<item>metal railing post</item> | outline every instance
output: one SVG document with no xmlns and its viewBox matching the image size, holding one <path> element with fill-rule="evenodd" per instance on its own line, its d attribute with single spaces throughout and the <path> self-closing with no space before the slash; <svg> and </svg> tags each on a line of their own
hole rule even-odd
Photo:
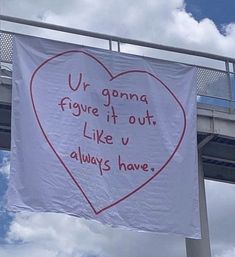
<svg viewBox="0 0 235 257">
<path fill-rule="evenodd" d="M 233 77 L 232 81 L 230 77 L 231 90 L 232 98 L 231 96 L 232 100 L 232 111 L 235 112 L 234 110 L 235 108 L 235 60 L 233 63 L 232 61 L 233 71 Z"/>
<path fill-rule="evenodd" d="M 112 40 L 110 38 L 109 43 L 109 50 L 112 51 Z"/>
<path fill-rule="evenodd" d="M 122 51 L 120 49 L 120 41 L 117 41 L 118 52 Z"/>
<path fill-rule="evenodd" d="M 229 61 L 225 61 L 225 66 L 228 80 L 229 86 L 229 99 L 230 97 L 229 102 L 229 112 L 231 113 L 233 109 L 232 106 L 233 96 L 232 85 L 232 81 L 230 76 L 230 72 Z"/>
</svg>

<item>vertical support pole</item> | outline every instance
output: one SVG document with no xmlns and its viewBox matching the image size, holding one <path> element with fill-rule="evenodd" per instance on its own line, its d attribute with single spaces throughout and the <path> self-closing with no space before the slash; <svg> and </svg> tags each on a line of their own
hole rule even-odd
<svg viewBox="0 0 235 257">
<path fill-rule="evenodd" d="M 110 38 L 109 43 L 109 50 L 112 51 L 112 40 Z"/>
<path fill-rule="evenodd" d="M 202 160 L 201 151 L 199 151 L 198 156 L 198 163 L 199 183 L 199 205 L 200 211 L 201 227 L 201 231 L 202 239 L 192 239 L 186 238 L 186 249 L 187 257 L 211 257 L 211 253 L 209 235 L 209 230 L 207 212 L 206 199 L 205 190 L 204 175 L 203 171 Z"/>
<path fill-rule="evenodd" d="M 118 52 L 120 52 L 120 41 L 117 41 Z"/>
</svg>

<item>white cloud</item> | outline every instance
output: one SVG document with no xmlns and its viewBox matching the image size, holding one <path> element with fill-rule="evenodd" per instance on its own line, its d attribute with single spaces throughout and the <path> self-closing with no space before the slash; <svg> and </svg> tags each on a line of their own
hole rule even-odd
<svg viewBox="0 0 235 257">
<path fill-rule="evenodd" d="M 198 22 L 191 14 L 186 12 L 185 8 L 185 4 L 183 0 L 157 0 L 159 1 L 149 0 L 144 1 L 138 0 L 127 0 L 113 1 L 101 0 L 97 1 L 85 0 L 72 0 L 69 3 L 59 0 L 55 4 L 45 0 L 33 3 L 29 0 L 18 1 L 14 0 L 9 1 L 3 0 L 3 12 L 10 15 L 14 15 L 22 17 L 75 28 L 124 37 L 166 45 L 222 55 L 235 58 L 235 22 L 224 26 L 224 35 L 219 31 L 213 21 L 209 19 L 204 19 Z M 122 51 L 147 56 L 205 66 L 210 66 L 214 68 L 225 69 L 225 63 L 203 58 L 198 58 L 193 56 L 179 55 L 174 53 L 131 46 L 126 44 L 121 46 Z M 22 27 L 17 26 L 17 32 L 20 32 L 79 44 L 105 48 L 108 48 L 108 42 L 90 38 L 47 30 L 36 29 L 31 27 Z M 7 25 L 12 28 L 12 25 Z"/>
<path fill-rule="evenodd" d="M 231 250 L 227 250 L 223 251 L 223 253 L 219 255 L 215 255 L 215 257 L 231 257 L 235 256 L 235 248 Z"/>
<path fill-rule="evenodd" d="M 99 223 L 73 217 L 67 215 L 48 213 L 19 213 L 15 217 L 10 227 L 7 237 L 8 245 L 0 247 L 0 256 L 8 257 L 15 255 L 16 251 L 19 257 L 28 256 L 35 257 L 39 256 L 52 257 L 84 257 L 90 255 L 103 257 L 107 256 L 112 257 L 127 257 L 131 256 L 140 257 L 144 256 L 155 257 L 157 252 L 159 257 L 165 257 L 174 255 L 174 257 L 181 257 L 185 256 L 184 241 L 181 237 L 158 235 L 151 233 L 141 233 L 108 227 Z M 232 257 L 235 239 L 234 234 L 233 216 L 230 214 L 235 212 L 235 208 L 231 203 L 234 197 L 235 189 L 232 185 L 207 181 L 206 185 L 209 217 L 212 247 L 213 253 L 219 257 Z"/>
<path fill-rule="evenodd" d="M 214 254 L 221 254 L 225 249 L 228 251 L 234 248 L 235 236 L 234 232 L 235 228 L 234 217 L 233 213 L 235 213 L 235 205 L 232 203 L 234 202 L 235 188 L 233 184 L 229 184 L 218 182 L 206 181 L 206 189 L 207 203 L 209 222 L 209 226 L 210 234 L 212 249 Z"/>
<path fill-rule="evenodd" d="M 235 57 L 235 23 L 228 24 L 224 28 L 225 34 L 221 34 L 213 22 L 208 19 L 204 19 L 199 22 L 195 20 L 193 16 L 185 11 L 185 4 L 183 0 L 157 0 L 159 1 L 149 0 L 144 1 L 138 0 L 128 0 L 112 1 L 102 0 L 98 1 L 84 0 L 79 1 L 73 0 L 68 3 L 60 0 L 53 4 L 49 1 L 44 1 L 34 2 L 27 0 L 18 1 L 14 0 L 9 1 L 3 0 L 3 12 L 12 15 L 21 16 L 25 18 L 41 20 L 50 23 L 103 33 L 143 40 L 163 44 L 224 55 Z M 79 38 L 82 43 L 88 41 Z M 67 38 L 68 34 L 61 37 Z M 49 31 L 47 35 L 52 34 Z M 143 54 L 145 49 L 142 49 Z"/>
<path fill-rule="evenodd" d="M 183 257 L 185 253 L 184 246 L 184 242 L 183 238 L 172 236 L 161 236 L 151 233 L 138 233 L 131 231 L 123 230 L 102 225 L 96 222 L 89 221 L 59 214 L 26 213 L 24 214 L 17 214 L 11 225 L 7 238 L 9 245 L 7 249 L 0 248 L 0 254 L 5 251 L 6 256 L 10 256 L 12 248 L 19 248 L 13 243 L 21 241 L 21 251 L 26 251 L 28 246 L 33 252 L 39 249 L 46 252 L 42 255 L 46 257 L 53 256 L 66 256 L 81 257 L 89 255 L 100 256 L 121 257 L 127 257 L 131 256 L 140 257 L 145 256 L 152 257 L 156 256 L 156 252 L 162 253 L 161 257 L 166 257 L 174 254 L 175 257 Z M 167 247 L 170 242 L 171 248 Z M 34 255 L 29 256 L 34 257 Z"/>
<path fill-rule="evenodd" d="M 26 256 L 36 257 L 41 255 L 47 257 L 84 257 L 90 255 L 103 257 L 107 256 L 112 257 L 127 257 L 131 256 L 140 257 L 144 256 L 155 257 L 157 252 L 159 257 L 164 257 L 170 256 L 179 257 L 185 256 L 184 239 L 180 237 L 163 235 L 159 235 L 151 233 L 141 233 L 108 227 L 99 223 L 73 217 L 67 215 L 48 213 L 19 213 L 15 217 L 11 225 L 7 236 L 8 246 L 0 247 L 0 256 L 8 257 L 14 255 L 17 251 L 17 256 L 21 257 Z M 235 237 L 234 232 L 233 217 L 231 214 L 235 212 L 235 206 L 231 204 L 233 200 L 235 192 L 233 185 L 207 181 L 206 185 L 208 209 L 212 247 L 213 254 L 217 257 L 231 257 L 234 253 L 234 245 Z"/>
<path fill-rule="evenodd" d="M 60 256 L 56 256 L 54 252 L 46 249 L 41 248 L 43 247 L 39 247 L 36 245 L 15 245 L 13 248 L 11 245 L 7 245 L 5 246 L 1 246 L 0 249 L 0 256 L 3 257 L 10 257 L 15 256 L 20 257 L 24 257 L 28 256 L 33 257 L 58 257 Z"/>
<path fill-rule="evenodd" d="M 10 162 L 8 157 L 4 156 L 3 159 L 2 165 L 1 163 L 0 166 L 0 173 L 7 177 L 8 179 L 10 172 Z"/>
<path fill-rule="evenodd" d="M 102 235 L 96 236 L 85 223 L 81 220 L 71 217 L 65 215 L 53 214 L 26 213 L 24 214 L 18 214 L 12 224 L 9 231 L 8 236 L 8 242 L 21 241 L 28 244 L 35 244 L 39 246 L 43 249 L 57 253 L 61 253 L 68 255 L 72 254 L 75 250 L 81 253 L 85 251 L 94 252 L 99 252 L 99 246 L 104 239 Z"/>
</svg>

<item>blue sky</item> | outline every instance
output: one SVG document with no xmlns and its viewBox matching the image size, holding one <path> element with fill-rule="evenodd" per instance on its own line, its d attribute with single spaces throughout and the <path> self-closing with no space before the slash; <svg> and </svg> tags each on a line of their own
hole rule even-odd
<svg viewBox="0 0 235 257">
<path fill-rule="evenodd" d="M 208 18 L 214 21 L 217 26 L 221 29 L 221 27 L 232 22 L 235 22 L 235 17 L 234 13 L 235 7 L 235 1 L 229 0 L 187 0 L 186 3 L 186 11 L 191 12 L 194 18 L 199 21 L 204 18 Z"/>
<path fill-rule="evenodd" d="M 235 1 L 209 0 L 189 0 L 185 3 L 180 0 L 114 1 L 106 2 L 102 0 L 99 5 L 96 1 L 91 3 L 86 0 L 71 0 L 69 6 L 66 1 L 58 0 L 56 6 L 54 1 L 43 0 L 35 2 L 30 0 L 1 0 L 1 13 L 31 19 L 89 30 L 144 40 L 178 47 L 182 47 L 229 56 L 235 58 L 235 16 Z M 184 239 L 179 237 L 153 235 L 123 231 L 119 229 L 114 230 L 105 226 L 63 215 L 37 214 L 18 214 L 12 217 L 4 208 L 4 196 L 7 186 L 9 167 L 9 153 L 0 150 L 0 257 L 16 256 L 23 257 L 27 256 L 34 257 L 63 257 L 67 256 L 74 257 L 98 256 L 103 257 L 131 256 L 140 257 L 144 256 L 151 257 L 155 256 L 164 257 L 172 256 L 177 257 L 185 257 Z M 210 231 L 212 250 L 215 257 L 235 257 L 235 224 L 234 220 L 235 206 L 234 202 L 235 194 L 234 185 L 206 181 L 206 186 Z M 47 32 L 44 36 L 51 37 L 51 33 Z M 77 10 L 83 10 L 78 16 Z M 58 39 L 63 40 L 63 36 L 58 36 Z M 126 46 L 125 51 L 132 50 Z M 209 21 L 202 21 L 205 17 Z"/>
<path fill-rule="evenodd" d="M 1 195 L 0 202 L 0 223 L 1 221 L 0 230 L 0 243 L 4 241 L 5 236 L 8 230 L 8 227 L 11 221 L 11 218 L 9 213 L 4 209 L 5 201 L 4 197 L 7 189 L 8 176 L 10 156 L 8 151 L 0 151 L 0 170 L 1 168 L 0 177 L 0 186 L 1 184 L 0 191 L 0 197 Z"/>
</svg>

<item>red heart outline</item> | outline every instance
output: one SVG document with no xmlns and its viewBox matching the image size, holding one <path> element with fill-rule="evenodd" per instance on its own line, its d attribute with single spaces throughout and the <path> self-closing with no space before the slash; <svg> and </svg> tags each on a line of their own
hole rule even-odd
<svg viewBox="0 0 235 257">
<path fill-rule="evenodd" d="M 173 92 L 169 88 L 164 82 L 151 73 L 146 71 L 140 70 L 130 70 L 122 72 L 114 76 L 105 65 L 94 56 L 84 51 L 78 50 L 70 50 L 58 54 L 53 56 L 46 60 L 37 67 L 34 71 L 31 77 L 30 82 L 30 95 L 34 113 L 39 126 L 47 142 L 62 165 L 77 187 L 85 198 L 88 203 L 95 214 L 97 215 L 110 208 L 116 205 L 122 201 L 126 199 L 141 189 L 162 172 L 172 159 L 179 148 L 183 140 L 185 134 L 186 128 L 186 114 L 184 109 L 181 103 Z M 48 138 L 42 126 L 35 107 L 33 95 L 33 82 L 34 78 L 39 70 L 46 64 L 54 59 L 66 54 L 72 53 L 80 53 L 90 57 L 91 58 L 100 65 L 106 70 L 110 77 L 110 82 L 120 76 L 130 73 L 144 73 L 152 77 L 158 81 L 161 85 L 165 87 L 165 88 L 175 100 L 182 110 L 184 123 L 182 132 L 178 143 L 176 147 L 170 156 L 164 164 L 149 178 L 135 189 L 114 202 L 106 206 L 99 210 L 96 210 L 94 206 L 89 199 L 77 180 L 57 152 Z"/>
</svg>

